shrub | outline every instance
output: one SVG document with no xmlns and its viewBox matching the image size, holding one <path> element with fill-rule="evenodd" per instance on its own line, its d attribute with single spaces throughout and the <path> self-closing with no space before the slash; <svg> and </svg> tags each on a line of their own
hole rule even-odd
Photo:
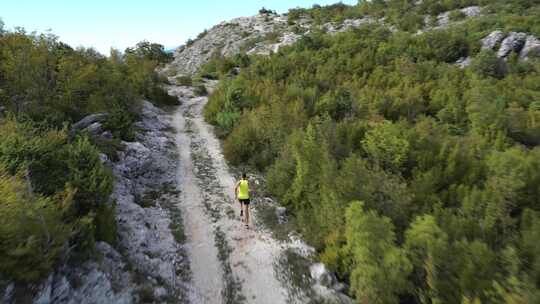
<svg viewBox="0 0 540 304">
<path fill-rule="evenodd" d="M 452 21 L 457 21 L 462 20 L 466 18 L 466 14 L 464 13 L 460 10 L 454 10 L 449 13 L 449 19 Z"/>
<path fill-rule="evenodd" d="M 263 15 L 267 15 L 276 14 L 276 12 L 272 10 L 267 9 L 264 7 L 259 10 L 259 14 Z"/>
<path fill-rule="evenodd" d="M 106 242 L 114 246 L 116 244 L 117 236 L 116 211 L 116 202 L 111 203 L 113 204 L 104 203 L 99 206 L 96 213 L 95 222 L 96 226 L 95 237 L 97 241 L 101 241 Z"/>
<path fill-rule="evenodd" d="M 506 75 L 507 71 L 506 64 L 503 60 L 499 59 L 493 51 L 489 50 L 484 50 L 477 55 L 472 61 L 471 67 L 474 72 L 484 77 L 492 77 L 500 79 Z"/>
<path fill-rule="evenodd" d="M 58 195 L 53 198 L 48 198 L 31 192 L 31 187 L 24 179 L 22 174 L 11 176 L 4 167 L 0 164 L 0 224 L 0 256 L 0 273 L 6 274 L 9 278 L 21 281 L 33 281 L 44 277 L 50 272 L 65 249 L 73 227 L 63 221 L 63 210 L 71 204 L 73 192 L 66 192 Z"/>
<path fill-rule="evenodd" d="M 177 97 L 169 95 L 167 91 L 163 88 L 161 86 L 155 85 L 157 86 L 153 87 L 148 97 L 153 103 L 159 106 L 171 106 L 178 105 L 181 103 L 180 102 Z"/>
<path fill-rule="evenodd" d="M 99 151 L 91 144 L 87 138 L 78 138 L 66 151 L 65 159 L 68 171 L 67 178 L 67 183 L 72 187 L 77 189 L 74 198 L 73 210 L 75 214 L 79 216 L 86 215 L 97 210 L 101 204 L 107 202 L 113 187 L 113 179 L 112 174 L 109 169 L 102 164 L 99 157 Z"/>
<path fill-rule="evenodd" d="M 208 94 L 208 92 L 205 85 L 201 84 L 200 84 L 196 86 L 195 85 L 194 94 L 197 96 L 207 96 Z"/>
<path fill-rule="evenodd" d="M 193 82 L 191 77 L 189 76 L 180 76 L 175 78 L 177 85 L 184 86 L 192 86 Z"/>
</svg>

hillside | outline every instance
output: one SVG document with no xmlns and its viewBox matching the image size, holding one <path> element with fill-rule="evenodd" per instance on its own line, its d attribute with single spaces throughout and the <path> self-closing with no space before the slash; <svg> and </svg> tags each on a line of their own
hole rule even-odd
<svg viewBox="0 0 540 304">
<path fill-rule="evenodd" d="M 290 46 L 280 46 L 287 29 L 267 40 L 261 57 L 249 42 L 235 46 L 240 54 L 219 47 L 208 49 L 207 37 L 227 30 L 227 22 L 212 29 L 194 43 L 176 51 L 172 74 L 220 78 L 220 83 L 205 109 L 205 117 L 222 136 L 225 156 L 231 165 L 263 172 L 267 179 L 267 192 L 277 198 L 287 211 L 306 240 L 317 249 L 318 257 L 350 285 L 349 292 L 361 303 L 534 303 L 539 301 L 538 236 L 540 232 L 540 150 L 539 65 L 540 5 L 529 1 L 372 1 L 349 7 L 340 6 L 293 10 L 286 16 L 274 16 L 266 23 L 293 26 L 311 23 L 310 29 L 299 33 Z M 324 26 L 330 22 L 355 25 L 339 33 Z M 196 65 L 207 62 L 199 71 L 181 66 L 178 62 L 201 60 Z M 269 20 L 264 15 L 249 20 Z M 199 51 L 212 54 L 201 58 Z"/>
</svg>

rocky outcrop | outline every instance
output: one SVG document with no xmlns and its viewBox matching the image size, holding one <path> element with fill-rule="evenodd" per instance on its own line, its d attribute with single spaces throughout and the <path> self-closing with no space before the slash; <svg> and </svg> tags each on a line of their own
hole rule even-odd
<svg viewBox="0 0 540 304">
<path fill-rule="evenodd" d="M 466 18 L 481 16 L 482 11 L 481 7 L 477 6 L 469 6 L 471 7 L 466 7 L 459 10 Z M 443 28 L 449 26 L 451 23 L 450 17 L 451 11 L 447 12 L 445 12 L 438 15 L 437 18 L 437 28 Z"/>
<path fill-rule="evenodd" d="M 482 49 L 487 49 L 494 50 L 502 41 L 505 37 L 505 34 L 501 31 L 493 31 L 481 41 L 482 43 Z"/>
<path fill-rule="evenodd" d="M 78 132 L 81 131 L 85 131 L 93 137 L 99 136 L 98 135 L 103 132 L 103 123 L 108 117 L 108 113 L 99 113 L 95 114 L 89 115 L 72 125 L 68 135 L 73 136 Z"/>
<path fill-rule="evenodd" d="M 308 18 L 302 18 L 289 23 L 287 15 L 269 14 L 260 14 L 252 17 L 240 17 L 227 22 L 223 22 L 200 34 L 198 39 L 178 48 L 174 53 L 175 60 L 163 72 L 169 76 L 186 75 L 193 75 L 207 62 L 216 54 L 225 57 L 234 55 L 243 52 L 250 54 L 267 55 L 273 52 L 277 52 L 281 47 L 292 45 L 313 28 L 313 22 Z M 370 17 L 360 19 L 348 19 L 338 23 L 327 23 L 319 27 L 331 34 L 345 31 L 376 21 Z"/>
<path fill-rule="evenodd" d="M 506 58 L 513 52 L 519 55 L 520 59 L 526 60 L 532 57 L 540 57 L 540 41 L 537 37 L 521 32 L 512 32 L 506 33 L 497 30 L 492 32 L 481 41 L 483 50 L 495 50 L 498 58 Z"/>
<path fill-rule="evenodd" d="M 71 303 L 75 304 L 82 303 L 105 303 L 109 302 L 120 303 L 133 303 L 135 290 L 133 288 L 132 275 L 126 269 L 127 265 L 122 256 L 114 249 L 107 244 L 102 242 L 95 245 L 97 253 L 102 259 L 99 261 L 95 260 L 84 263 L 82 267 L 74 268 L 70 268 L 66 267 L 58 272 L 50 275 L 40 288 L 41 291 L 35 296 L 33 302 L 37 304 L 58 303 Z"/>
<path fill-rule="evenodd" d="M 472 61 L 470 57 L 463 57 L 457 60 L 455 64 L 459 67 L 462 68 L 464 68 L 470 65 Z"/>
<path fill-rule="evenodd" d="M 166 72 L 170 74 L 189 75 L 194 74 L 204 63 L 208 62 L 210 58 L 216 54 L 223 56 L 231 56 L 238 53 L 246 47 L 248 52 L 253 49 L 260 49 L 260 53 L 268 53 L 268 48 L 262 48 L 258 43 L 265 41 L 269 44 L 276 44 L 282 41 L 281 35 L 276 37 L 274 33 L 280 33 L 289 32 L 286 16 L 271 14 L 261 14 L 253 17 L 240 17 L 227 22 L 223 22 L 213 27 L 199 36 L 195 41 L 179 48 L 174 52 L 175 59 Z M 275 47 L 269 47 L 270 50 L 275 50 Z M 257 53 L 257 51 L 252 51 L 252 53 Z"/>
<path fill-rule="evenodd" d="M 75 131 L 80 130 L 87 128 L 91 125 L 97 123 L 103 122 L 108 117 L 108 113 L 99 113 L 95 114 L 89 115 L 77 122 L 78 123 L 73 124 L 71 129 Z"/>
<path fill-rule="evenodd" d="M 318 283 L 324 286 L 329 287 L 330 287 L 335 283 L 336 279 L 334 275 L 330 272 L 329 272 L 324 264 L 320 263 L 317 263 L 310 266 L 310 274 L 313 280 Z"/>
<path fill-rule="evenodd" d="M 343 292 L 347 291 L 348 287 L 346 284 L 338 282 L 334 274 L 328 270 L 324 264 L 320 263 L 316 263 L 310 266 L 310 275 L 314 283 L 312 288 L 317 295 L 325 302 L 335 303 L 350 304 L 355 302 Z"/>
<path fill-rule="evenodd" d="M 527 38 L 523 47 L 520 54 L 520 58 L 525 59 L 529 59 L 527 58 L 534 57 L 539 58 L 540 56 L 540 40 L 537 38 L 531 35 L 530 34 Z"/>
<path fill-rule="evenodd" d="M 27 290 L 27 286 L 19 287 L 12 283 L 0 289 L 0 300 L 4 303 L 30 302 L 43 304 L 52 303 L 80 304 L 91 303 L 121 303 L 166 302 L 173 298 L 181 302 L 188 283 L 189 267 L 179 235 L 179 231 L 172 231 L 174 224 L 180 226 L 172 214 L 177 193 L 176 188 L 176 162 L 174 138 L 170 131 L 170 122 L 166 113 L 147 102 L 143 102 L 141 120 L 135 124 L 140 131 L 136 142 L 123 142 L 124 150 L 119 152 L 119 160 L 114 163 L 103 154 L 99 156 L 102 162 L 111 168 L 115 176 L 115 188 L 110 200 L 116 202 L 118 237 L 118 245 L 114 248 L 104 242 L 97 243 L 95 257 L 78 266 L 63 265 L 38 286 L 31 287 L 35 292 L 21 300 L 20 289 Z M 89 116 L 73 126 L 76 130 L 99 129 L 96 124 L 107 117 L 103 114 Z"/>
<path fill-rule="evenodd" d="M 120 161 L 114 165 L 113 170 L 117 183 L 112 197 L 117 203 L 117 218 L 120 249 L 139 275 L 145 278 L 144 289 L 155 291 L 160 299 L 168 296 L 181 297 L 186 283 L 186 278 L 181 276 L 188 268 L 182 245 L 176 240 L 171 227 L 176 219 L 171 216 L 171 211 L 178 194 L 176 186 L 176 161 L 174 140 L 169 132 L 170 122 L 164 112 L 145 100 L 142 110 L 142 120 L 136 123 L 136 127 L 141 131 L 138 136 L 138 142 L 124 142 L 125 149 L 120 153 Z"/>
<path fill-rule="evenodd" d="M 368 17 L 364 17 L 366 18 L 356 19 L 347 19 L 340 23 L 330 22 L 332 23 L 325 23 L 322 27 L 326 32 L 332 34 L 334 33 L 345 32 L 354 28 L 357 28 L 363 25 L 372 23 L 377 22 L 383 23 L 383 20 L 378 20 Z"/>
<path fill-rule="evenodd" d="M 525 43 L 527 36 L 525 33 L 510 32 L 504 39 L 501 43 L 500 47 L 497 53 L 498 58 L 503 58 L 509 55 L 513 51 L 519 53 L 523 47 Z"/>
</svg>

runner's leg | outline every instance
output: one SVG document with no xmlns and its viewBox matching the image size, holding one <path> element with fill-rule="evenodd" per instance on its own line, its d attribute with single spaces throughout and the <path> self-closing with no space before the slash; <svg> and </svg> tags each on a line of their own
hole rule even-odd
<svg viewBox="0 0 540 304">
<path fill-rule="evenodd" d="M 246 227 L 249 226 L 250 220 L 250 215 L 249 211 L 250 205 L 249 203 L 245 203 L 244 205 L 245 211 Z"/>
<path fill-rule="evenodd" d="M 240 205 L 240 217 L 244 216 L 243 215 L 243 204 L 241 200 L 238 200 Z"/>
</svg>

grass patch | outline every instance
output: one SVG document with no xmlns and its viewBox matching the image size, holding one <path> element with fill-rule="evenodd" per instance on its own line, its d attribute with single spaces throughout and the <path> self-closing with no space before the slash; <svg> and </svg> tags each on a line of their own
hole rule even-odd
<svg viewBox="0 0 540 304">
<path fill-rule="evenodd" d="M 197 96 L 207 96 L 208 94 L 208 92 L 205 85 L 199 84 L 200 85 L 196 85 L 194 89 L 194 94 Z"/>
<path fill-rule="evenodd" d="M 139 300 L 142 303 L 154 303 L 156 299 L 155 299 L 152 285 L 146 284 L 139 288 L 138 292 Z"/>
<path fill-rule="evenodd" d="M 184 86 L 192 86 L 193 82 L 192 78 L 189 76 L 179 76 L 175 78 L 177 85 Z"/>
<path fill-rule="evenodd" d="M 143 197 L 139 197 L 135 200 L 135 204 L 136 203 L 143 208 L 147 208 L 156 207 L 157 203 L 157 201 L 161 196 L 161 195 L 160 191 L 154 190 L 150 190 L 152 191 L 148 191 L 141 196 Z"/>
</svg>

